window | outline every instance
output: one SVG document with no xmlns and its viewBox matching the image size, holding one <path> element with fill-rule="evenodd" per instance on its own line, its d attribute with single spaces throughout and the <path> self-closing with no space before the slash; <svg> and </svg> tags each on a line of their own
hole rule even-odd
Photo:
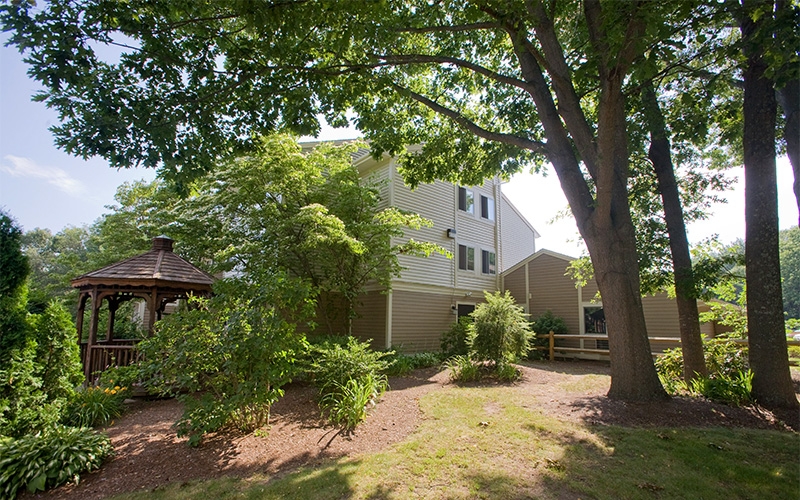
<svg viewBox="0 0 800 500">
<path fill-rule="evenodd" d="M 469 270 L 474 271 L 475 267 L 475 248 L 463 245 L 459 245 L 458 264 L 459 269 L 464 270 Z"/>
<path fill-rule="evenodd" d="M 493 221 L 495 220 L 495 203 L 493 198 L 487 197 L 482 195 L 480 196 L 481 206 L 481 217 L 488 220 Z"/>
<path fill-rule="evenodd" d="M 474 196 L 473 191 L 463 187 L 459 187 L 458 197 L 459 209 L 468 213 L 474 213 Z"/>
<path fill-rule="evenodd" d="M 494 252 L 490 252 L 482 249 L 482 272 L 485 274 L 496 274 L 496 256 Z"/>
</svg>

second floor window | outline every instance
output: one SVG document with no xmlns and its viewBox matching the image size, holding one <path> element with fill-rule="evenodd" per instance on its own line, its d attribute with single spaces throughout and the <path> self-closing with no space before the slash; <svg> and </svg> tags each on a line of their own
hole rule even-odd
<svg viewBox="0 0 800 500">
<path fill-rule="evenodd" d="M 467 270 L 474 271 L 475 267 L 475 250 L 473 247 L 469 247 L 465 245 L 458 245 L 458 268 L 462 270 Z"/>
<path fill-rule="evenodd" d="M 463 187 L 459 187 L 458 194 L 458 209 L 469 213 L 474 213 L 474 195 L 472 190 Z"/>
<path fill-rule="evenodd" d="M 487 274 L 496 274 L 496 254 L 493 252 L 482 250 L 482 273 Z"/>
<path fill-rule="evenodd" d="M 481 217 L 488 220 L 493 221 L 495 220 L 495 202 L 493 198 L 487 197 L 482 195 L 480 196 L 481 206 Z"/>
</svg>

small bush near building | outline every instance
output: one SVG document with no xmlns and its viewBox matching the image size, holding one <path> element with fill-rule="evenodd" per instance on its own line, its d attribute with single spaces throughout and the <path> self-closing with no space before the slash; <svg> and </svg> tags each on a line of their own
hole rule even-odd
<svg viewBox="0 0 800 500">
<path fill-rule="evenodd" d="M 462 316 L 455 322 L 451 326 L 449 330 L 443 333 L 440 345 L 443 359 L 447 359 L 456 356 L 469 354 L 469 339 L 470 327 L 473 322 L 472 318 L 468 316 Z"/>
<path fill-rule="evenodd" d="M 69 481 L 78 482 L 81 474 L 99 468 L 103 461 L 113 453 L 113 449 L 108 438 L 89 429 L 60 426 L 54 426 L 46 431 L 17 438 L 0 438 L 0 497 L 12 499 L 22 487 L 32 492 L 56 486 Z"/>
<path fill-rule="evenodd" d="M 470 339 L 471 352 L 474 358 L 480 361 L 487 361 L 495 365 L 513 362 L 527 355 L 531 333 L 526 316 L 521 307 L 516 304 L 508 291 L 502 295 L 498 292 L 492 293 L 484 292 L 486 302 L 478 305 L 472 315 L 474 322 Z"/>
<path fill-rule="evenodd" d="M 328 413 L 329 420 L 336 425 L 342 426 L 346 430 L 350 431 L 365 419 L 367 411 L 389 387 L 385 373 L 390 368 L 390 362 L 386 359 L 392 354 L 388 352 L 378 352 L 371 349 L 369 342 L 360 342 L 352 337 L 347 337 L 344 344 L 340 341 L 322 342 L 311 347 L 312 357 L 310 368 L 311 378 L 319 390 L 321 408 Z"/>
<path fill-rule="evenodd" d="M 402 376 L 406 375 L 413 370 L 421 368 L 427 368 L 441 364 L 441 356 L 437 353 L 425 352 L 410 354 L 402 354 L 392 350 L 387 358 L 390 367 L 386 370 L 386 374 L 390 376 Z"/>
</svg>

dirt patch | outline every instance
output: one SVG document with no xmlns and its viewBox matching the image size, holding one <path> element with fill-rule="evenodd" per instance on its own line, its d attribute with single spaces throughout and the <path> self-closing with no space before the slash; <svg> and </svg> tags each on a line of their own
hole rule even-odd
<svg viewBox="0 0 800 500">
<path fill-rule="evenodd" d="M 170 483 L 230 476 L 246 477 L 258 473 L 272 476 L 280 475 L 304 465 L 315 465 L 329 459 L 375 452 L 402 440 L 415 430 L 423 418 L 418 402 L 423 395 L 449 385 L 448 374 L 438 369 L 415 370 L 410 376 L 390 379 L 391 389 L 371 412 L 366 422 L 350 437 L 340 434 L 322 419 L 315 401 L 315 388 L 295 383 L 287 387 L 285 396 L 273 406 L 271 425 L 268 434 L 262 436 L 222 433 L 210 435 L 199 448 L 190 448 L 185 439 L 177 439 L 173 425 L 182 412 L 181 404 L 175 400 L 141 401 L 134 403 L 126 414 L 106 430 L 117 453 L 101 470 L 85 476 L 79 485 L 69 485 L 36 495 L 25 494 L 25 498 L 71 499 L 92 500 L 130 491 L 149 490 Z M 701 426 L 744 427 L 789 430 L 790 425 L 800 428 L 800 415 L 778 415 L 756 408 L 735 408 L 695 399 L 677 398 L 662 403 L 632 404 L 606 399 L 608 364 L 587 362 L 541 362 L 522 367 L 523 379 L 514 386 L 524 395 L 525 407 L 565 421 L 595 425 L 694 427 Z M 487 414 L 498 412 L 500 408 L 486 407 Z"/>
</svg>

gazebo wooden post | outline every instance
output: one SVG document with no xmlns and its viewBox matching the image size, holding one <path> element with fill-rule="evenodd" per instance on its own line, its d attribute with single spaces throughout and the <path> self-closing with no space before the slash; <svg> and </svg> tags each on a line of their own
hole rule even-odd
<svg viewBox="0 0 800 500">
<path fill-rule="evenodd" d="M 149 309 L 148 314 L 147 324 L 148 336 L 152 336 L 154 331 L 154 324 L 156 320 L 157 309 L 158 309 L 160 305 L 159 302 L 158 291 L 155 287 L 151 289 L 148 302 Z"/>
<path fill-rule="evenodd" d="M 89 296 L 86 292 L 81 292 L 79 299 L 78 311 L 76 319 L 77 341 L 79 346 L 81 345 L 82 341 L 83 324 L 84 320 L 85 308 L 86 302 Z"/>
<path fill-rule="evenodd" d="M 85 363 L 85 375 L 87 383 L 90 381 L 93 357 L 93 348 L 96 344 L 98 324 L 99 322 L 99 310 L 101 305 L 101 301 L 97 287 L 95 285 L 91 291 L 92 308 L 89 335 L 87 345 Z"/>
<path fill-rule="evenodd" d="M 109 310 L 109 316 L 107 332 L 106 337 L 106 342 L 110 343 L 113 339 L 113 335 L 115 323 L 115 315 L 117 310 L 120 303 L 116 294 L 107 297 L 108 304 Z"/>
</svg>

